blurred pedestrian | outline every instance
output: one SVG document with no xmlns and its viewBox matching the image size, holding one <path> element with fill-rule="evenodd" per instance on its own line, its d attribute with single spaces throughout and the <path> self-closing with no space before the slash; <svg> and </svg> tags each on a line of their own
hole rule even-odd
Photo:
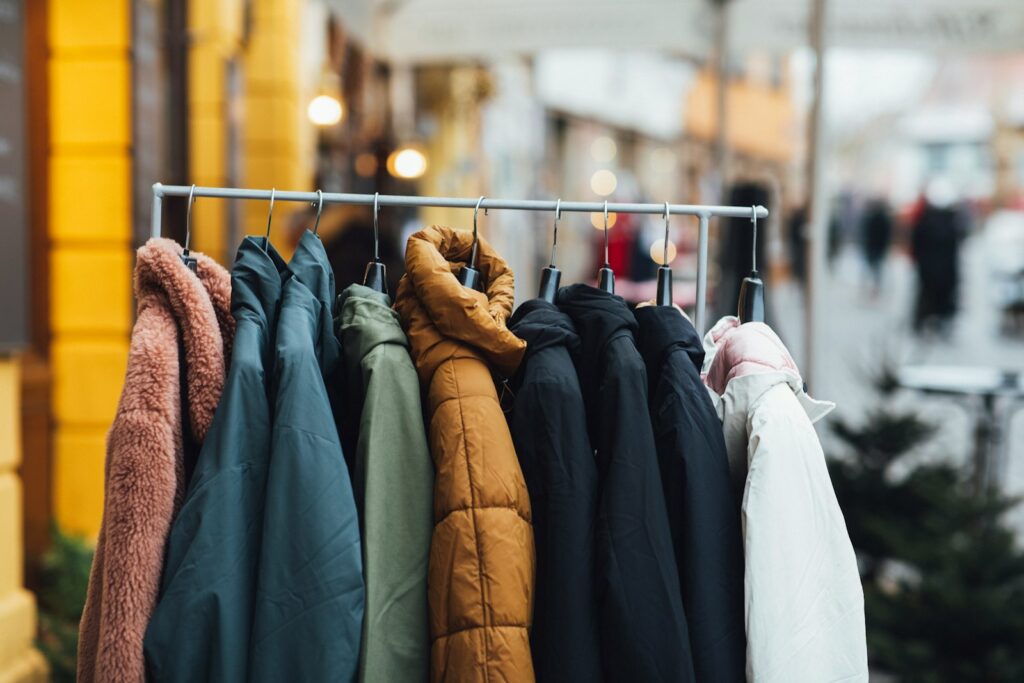
<svg viewBox="0 0 1024 683">
<path fill-rule="evenodd" d="M 925 203 L 912 229 L 911 246 L 918 276 L 918 293 L 914 319 L 914 328 L 917 333 L 934 332 L 944 335 L 948 334 L 953 317 L 956 312 L 960 278 L 959 253 L 962 232 L 960 215 L 953 203 L 955 195 L 953 188 L 943 181 L 934 181 L 929 187 Z"/>
<path fill-rule="evenodd" d="M 876 298 L 881 290 L 883 268 L 893 235 L 893 220 L 889 206 L 883 199 L 874 199 L 869 202 L 865 209 L 862 221 L 860 238 L 863 255 L 869 272 L 871 297 Z"/>
</svg>

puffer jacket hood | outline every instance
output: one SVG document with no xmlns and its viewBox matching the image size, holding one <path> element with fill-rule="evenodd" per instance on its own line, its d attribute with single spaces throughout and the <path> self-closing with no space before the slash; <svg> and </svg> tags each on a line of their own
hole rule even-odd
<svg viewBox="0 0 1024 683">
<path fill-rule="evenodd" d="M 519 338 L 527 343 L 526 353 L 527 359 L 546 349 L 556 346 L 564 346 L 572 353 L 578 353 L 581 341 L 569 317 L 552 304 L 542 299 L 532 299 L 521 304 L 510 319 L 509 326 Z"/>
<path fill-rule="evenodd" d="M 511 377 L 519 365 L 526 345 L 504 326 L 513 302 L 513 272 L 482 238 L 479 243 L 479 267 L 486 294 L 464 288 L 453 274 L 470 252 L 472 234 L 434 226 L 410 236 L 406 256 L 407 271 L 399 283 L 395 305 L 407 334 L 423 391 L 430 449 L 436 470 L 433 502 L 435 523 L 430 550 L 428 592 L 431 638 L 431 680 L 436 681 L 532 681 L 534 677 L 528 636 L 532 607 L 534 575 L 534 547 L 529 496 L 495 387 L 492 372 Z"/>
<path fill-rule="evenodd" d="M 422 345 L 415 349 L 415 362 L 422 382 L 427 381 L 441 363 L 450 358 L 460 346 L 469 346 L 483 355 L 483 359 L 498 373 L 507 377 L 514 373 L 520 362 L 526 345 L 506 328 L 506 322 L 512 312 L 514 300 L 513 272 L 482 237 L 479 241 L 477 267 L 486 286 L 485 293 L 464 287 L 454 276 L 467 261 L 472 247 L 472 233 L 434 225 L 413 235 L 407 241 L 406 258 L 407 272 L 399 286 L 396 306 L 404 318 L 402 288 L 415 290 L 420 310 L 405 322 L 407 328 L 435 328 L 439 334 L 435 344 Z"/>
<path fill-rule="evenodd" d="M 344 338 L 343 351 L 349 365 L 355 365 L 375 348 L 384 344 L 396 344 L 408 349 L 408 341 L 401 328 L 398 313 L 390 307 L 390 300 L 388 295 L 359 284 L 352 284 L 338 296 L 338 334 Z"/>
<path fill-rule="evenodd" d="M 235 323 L 229 308 L 232 287 L 227 271 L 204 255 L 193 251 L 198 269 L 194 275 L 181 261 L 182 248 L 169 239 L 153 238 L 138 250 L 134 285 L 138 304 L 123 391 L 107 441 L 103 519 L 97 543 L 80 630 L 78 658 L 78 681 L 141 682 L 144 678 L 143 635 L 157 598 L 169 529 L 184 497 L 190 463 L 209 430 L 224 387 L 226 363 Z"/>
</svg>

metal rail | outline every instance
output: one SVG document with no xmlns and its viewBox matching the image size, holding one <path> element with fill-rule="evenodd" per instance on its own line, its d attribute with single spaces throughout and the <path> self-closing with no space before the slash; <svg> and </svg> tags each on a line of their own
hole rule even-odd
<svg viewBox="0 0 1024 683">
<path fill-rule="evenodd" d="M 273 190 L 273 200 L 316 203 L 321 200 L 325 203 L 373 206 L 376 200 L 378 207 L 434 207 L 497 210 L 518 210 L 554 212 L 557 206 L 562 212 L 585 212 L 590 213 L 607 211 L 617 213 L 664 215 L 665 204 L 645 203 L 591 202 L 484 198 L 482 202 L 476 198 L 359 194 Z M 708 228 L 710 217 L 754 218 L 767 218 L 768 210 L 762 206 L 750 207 L 677 204 L 669 204 L 671 215 L 685 215 L 699 217 L 698 261 L 695 326 L 700 333 L 704 333 L 707 275 Z M 271 190 L 157 184 L 153 184 L 153 207 L 150 230 L 155 238 L 161 235 L 162 213 L 162 198 L 167 197 L 200 197 L 230 199 L 271 200 Z"/>
</svg>

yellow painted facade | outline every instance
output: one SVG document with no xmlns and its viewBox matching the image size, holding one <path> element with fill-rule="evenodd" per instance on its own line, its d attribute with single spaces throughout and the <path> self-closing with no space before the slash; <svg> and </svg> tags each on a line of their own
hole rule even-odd
<svg viewBox="0 0 1024 683">
<path fill-rule="evenodd" d="M 19 363 L 15 358 L 0 358 L 0 683 L 33 683 L 47 680 L 47 667 L 41 655 L 33 647 L 36 630 L 36 612 L 34 599 L 31 593 L 23 588 L 22 487 L 17 471 L 21 459 Z"/>
<path fill-rule="evenodd" d="M 101 520 L 105 434 L 114 415 L 125 368 L 132 317 L 131 274 L 131 123 L 130 0 L 50 0 L 48 13 L 49 81 L 50 92 L 48 174 L 50 186 L 49 241 L 51 357 L 54 382 L 51 408 L 54 428 L 52 494 L 57 521 L 64 531 L 94 537 Z"/>
</svg>

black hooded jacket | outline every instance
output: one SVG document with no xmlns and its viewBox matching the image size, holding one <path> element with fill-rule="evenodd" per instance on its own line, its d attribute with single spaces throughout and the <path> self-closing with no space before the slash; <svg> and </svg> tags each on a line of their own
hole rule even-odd
<svg viewBox="0 0 1024 683">
<path fill-rule="evenodd" d="M 745 682 L 744 566 L 739 506 L 730 479 L 723 429 L 699 373 L 705 354 L 697 332 L 689 321 L 673 307 L 652 306 L 637 309 L 634 314 L 639 324 L 638 345 L 651 377 L 657 378 L 650 391 L 650 412 L 655 434 L 662 482 L 690 636 L 694 667 L 699 681 Z"/>
<path fill-rule="evenodd" d="M 597 494 L 597 469 L 587 433 L 585 407 L 570 353 L 581 344 L 569 317 L 541 298 L 522 303 L 510 320 L 508 328 L 527 343 L 526 355 L 511 384 L 514 398 L 508 420 L 515 447 L 530 495 L 537 563 L 533 627 L 529 638 L 537 681 L 601 681 L 601 675 L 594 574 L 594 528 Z"/>
<path fill-rule="evenodd" d="M 570 316 L 582 341 L 576 363 L 585 402 L 591 442 L 596 449 L 599 489 L 596 545 L 598 605 L 603 669 L 608 681 L 694 681 L 688 634 L 658 468 L 653 431 L 647 405 L 647 381 L 644 363 L 635 345 L 636 320 L 622 298 L 587 285 L 578 284 L 559 290 L 558 306 Z"/>
</svg>

